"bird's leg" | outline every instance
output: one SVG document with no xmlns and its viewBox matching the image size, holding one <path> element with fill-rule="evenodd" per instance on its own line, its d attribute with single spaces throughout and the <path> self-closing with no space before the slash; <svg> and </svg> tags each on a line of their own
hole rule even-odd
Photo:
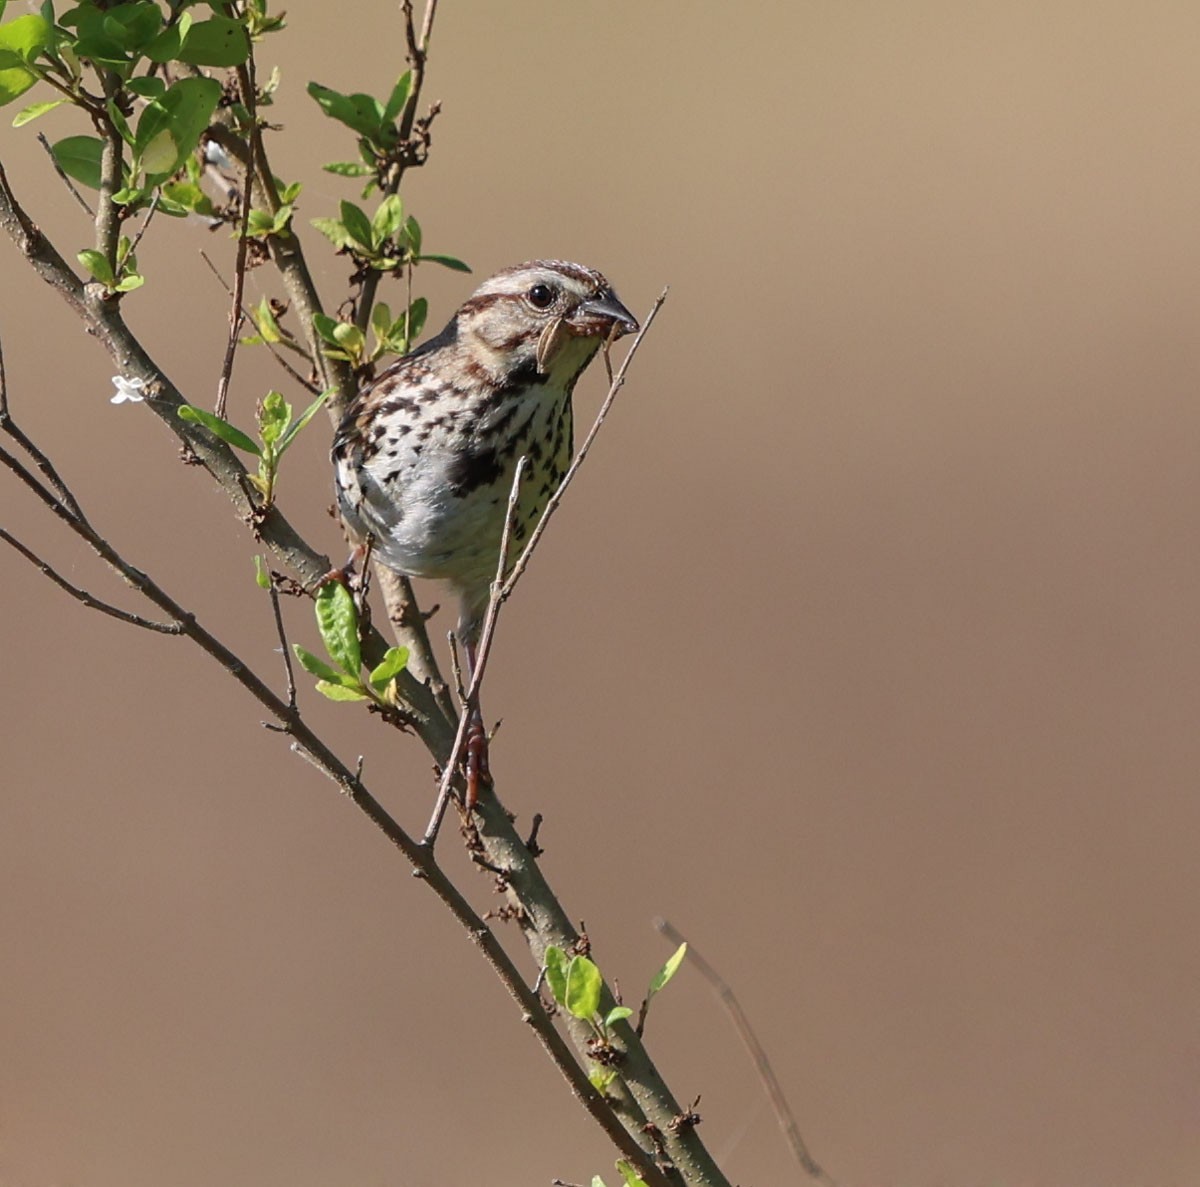
<svg viewBox="0 0 1200 1187">
<path fill-rule="evenodd" d="M 481 779 L 489 789 L 492 785 L 488 761 L 488 738 L 479 704 L 478 689 L 473 695 L 469 695 L 464 710 L 468 715 L 464 746 L 465 755 L 464 770 L 466 789 L 464 807 L 468 813 L 477 803 Z M 469 691 L 473 682 L 476 660 L 476 642 L 472 639 L 463 639 L 466 664 L 466 683 Z"/>
<path fill-rule="evenodd" d="M 343 566 L 333 568 L 323 575 L 316 585 L 317 589 L 329 581 L 336 581 L 345 586 L 349 591 L 354 592 L 361 580 L 356 570 L 360 564 L 363 568 L 363 579 L 365 579 L 366 560 L 369 556 L 370 541 L 354 544 L 350 554 Z"/>
</svg>

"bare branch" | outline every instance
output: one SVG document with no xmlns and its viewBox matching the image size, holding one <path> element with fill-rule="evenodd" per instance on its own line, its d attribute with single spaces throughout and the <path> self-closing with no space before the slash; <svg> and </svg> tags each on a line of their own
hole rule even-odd
<svg viewBox="0 0 1200 1187">
<path fill-rule="evenodd" d="M 66 580 L 46 562 L 0 526 L 0 539 L 7 543 L 56 585 L 85 606 L 99 611 L 124 623 L 163 634 L 177 635 L 183 632 L 178 622 L 164 623 L 146 619 L 106 603 Z"/>
<path fill-rule="evenodd" d="M 688 943 L 686 958 L 710 985 L 729 1015 L 735 1030 L 750 1054 L 781 1128 L 798 1163 L 812 1178 L 831 1187 L 836 1187 L 835 1181 L 815 1161 L 802 1138 L 796 1120 L 770 1064 L 765 1050 L 757 1038 L 731 987 L 700 954 L 693 944 L 664 918 L 654 920 L 655 927 L 674 945 Z"/>
</svg>

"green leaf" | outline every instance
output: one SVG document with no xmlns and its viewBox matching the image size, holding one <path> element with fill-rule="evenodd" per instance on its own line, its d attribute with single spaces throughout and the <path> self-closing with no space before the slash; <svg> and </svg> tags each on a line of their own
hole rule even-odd
<svg viewBox="0 0 1200 1187">
<path fill-rule="evenodd" d="M 369 681 L 378 691 L 382 691 L 406 666 L 409 655 L 408 647 L 389 647 L 381 663 L 369 674 Z"/>
<path fill-rule="evenodd" d="M 298 644 L 293 644 L 293 650 L 297 658 L 306 671 L 315 676 L 328 682 L 336 684 L 350 679 L 346 674 L 333 668 Z"/>
<path fill-rule="evenodd" d="M 368 176 L 375 172 L 371 166 L 354 162 L 336 162 L 323 165 L 322 169 L 333 174 L 350 177 Z"/>
<path fill-rule="evenodd" d="M 592 1180 L 591 1187 L 605 1187 L 603 1179 L 599 1175 L 595 1175 Z"/>
<path fill-rule="evenodd" d="M 404 236 L 409 246 L 409 250 L 415 255 L 420 255 L 422 240 L 422 233 L 419 223 L 412 215 L 405 220 L 404 229 Z"/>
<path fill-rule="evenodd" d="M 412 81 L 412 74 L 410 70 L 401 75 L 394 86 L 382 115 L 382 124 L 393 124 L 401 113 L 411 93 Z"/>
<path fill-rule="evenodd" d="M 370 252 L 378 243 L 373 237 L 371 222 L 360 208 L 353 203 L 343 200 L 340 204 L 341 221 L 354 240 L 363 248 Z"/>
<path fill-rule="evenodd" d="M 134 138 L 126 117 L 111 98 L 106 104 L 109 116 L 123 141 L 131 145 L 134 143 Z"/>
<path fill-rule="evenodd" d="M 141 76 L 129 80 L 125 85 L 128 90 L 142 97 L 150 99 L 156 98 L 162 95 L 166 89 L 166 81 L 158 76 Z"/>
<path fill-rule="evenodd" d="M 143 167 L 148 175 L 162 176 L 172 174 L 195 149 L 220 99 L 221 85 L 217 80 L 204 77 L 188 77 L 175 82 L 160 96 L 147 104 L 138 122 L 134 148 L 143 159 Z"/>
<path fill-rule="evenodd" d="M 254 557 L 256 583 L 260 588 L 269 589 L 271 585 L 271 578 L 263 557 L 257 554 Z"/>
<path fill-rule="evenodd" d="M 91 249 L 84 249 L 77 253 L 78 260 L 95 280 L 111 288 L 115 283 L 115 278 L 111 264 L 101 252 Z"/>
<path fill-rule="evenodd" d="M 190 181 L 168 181 L 161 186 L 162 199 L 175 204 L 186 212 L 191 212 L 203 216 L 212 216 L 214 212 L 213 202 L 197 183 Z"/>
<path fill-rule="evenodd" d="M 253 320 L 261 340 L 268 343 L 277 343 L 283 340 L 283 335 L 268 299 L 264 296 L 257 307 L 253 312 Z"/>
<path fill-rule="evenodd" d="M 65 138 L 56 142 L 52 147 L 53 157 L 68 176 L 93 189 L 99 189 L 101 181 L 101 160 L 103 152 L 103 144 L 97 137 L 78 135 Z"/>
<path fill-rule="evenodd" d="M 335 345 L 337 341 L 334 332 L 338 323 L 334 318 L 322 313 L 313 313 L 313 325 L 320 337 L 328 343 Z"/>
<path fill-rule="evenodd" d="M 345 95 L 311 81 L 306 90 L 327 115 L 347 126 L 372 142 L 378 143 L 380 133 L 383 111 L 378 101 L 367 95 L 361 94 Z"/>
<path fill-rule="evenodd" d="M 126 272 L 113 288 L 115 292 L 129 292 L 141 287 L 145 282 L 144 276 L 135 272 Z"/>
<path fill-rule="evenodd" d="M 13 119 L 12 124 L 14 128 L 23 126 L 51 110 L 67 102 L 66 98 L 60 98 L 32 104 L 22 109 Z"/>
<path fill-rule="evenodd" d="M 209 429 L 212 433 L 232 446 L 256 456 L 263 455 L 259 445 L 243 432 L 217 416 L 202 409 L 187 404 L 179 405 L 178 414 L 180 418 L 193 423 L 198 423 Z"/>
<path fill-rule="evenodd" d="M 572 1015 L 581 1019 L 590 1019 L 595 1015 L 599 1007 L 602 985 L 602 979 L 599 969 L 589 958 L 582 956 L 574 956 L 567 967 L 563 1004 Z"/>
<path fill-rule="evenodd" d="M 345 672 L 357 679 L 361 668 L 361 655 L 358 634 L 357 612 L 352 595 L 341 581 L 331 580 L 323 584 L 315 599 L 315 608 L 319 631 L 328 653 Z"/>
<path fill-rule="evenodd" d="M 338 250 L 356 250 L 359 246 L 344 224 L 339 220 L 327 217 L 312 218 L 309 223 L 322 233 Z"/>
<path fill-rule="evenodd" d="M 109 6 L 102 16 L 101 27 L 105 35 L 128 51 L 139 52 L 156 36 L 162 24 L 162 16 L 156 4 L 149 0 L 131 3 L 127 1 L 121 4 Z"/>
<path fill-rule="evenodd" d="M 548 946 L 544 956 L 546 973 L 545 978 L 554 999 L 560 1005 L 564 1003 L 566 988 L 566 971 L 568 960 L 564 951 L 556 946 Z"/>
<path fill-rule="evenodd" d="M 0 107 L 14 100 L 36 84 L 38 77 L 29 69 L 23 66 L 14 66 L 6 68 L 0 67 Z"/>
<path fill-rule="evenodd" d="M 352 354 L 361 352 L 365 344 L 365 339 L 361 330 L 352 323 L 340 322 L 335 325 L 333 333 L 336 344 L 343 349 Z"/>
<path fill-rule="evenodd" d="M 195 23 L 185 28 L 183 24 L 164 30 L 146 49 L 146 56 L 157 62 L 179 61 L 198 66 L 227 67 L 241 65 L 249 58 L 250 46 L 246 31 L 240 22 L 223 16 L 214 16 L 207 20 Z"/>
<path fill-rule="evenodd" d="M 18 66 L 31 62 L 43 51 L 50 47 L 54 40 L 54 30 L 48 21 L 38 13 L 18 17 L 4 25 L 0 25 L 0 66 L 7 67 Z"/>
<path fill-rule="evenodd" d="M 291 409 L 279 391 L 270 391 L 263 399 L 259 412 L 259 432 L 264 445 L 269 447 L 275 444 L 287 428 L 291 418 Z"/>
<path fill-rule="evenodd" d="M 247 232 L 251 237 L 271 234 L 274 227 L 274 217 L 266 211 L 252 208 L 248 213 L 247 222 Z"/>
<path fill-rule="evenodd" d="M 322 680 L 315 685 L 316 689 L 329 699 L 335 701 L 363 701 L 371 699 L 366 693 L 342 684 L 335 684 Z"/>
<path fill-rule="evenodd" d="M 616 1163 L 616 1168 L 624 1180 L 625 1187 L 647 1187 L 645 1181 L 637 1172 L 631 1163 L 624 1159 L 619 1159 Z"/>
<path fill-rule="evenodd" d="M 284 433 L 276 449 L 277 456 L 282 456 L 292 443 L 300 431 L 306 426 L 325 403 L 333 392 L 332 388 L 320 394 L 316 399 Z"/>
<path fill-rule="evenodd" d="M 372 310 L 371 319 L 372 328 L 378 340 L 383 341 L 389 334 L 393 323 L 389 306 L 383 302 L 378 302 Z"/>
<path fill-rule="evenodd" d="M 600 1065 L 593 1065 L 588 1074 L 588 1080 L 599 1092 L 604 1093 L 616 1076 L 616 1072 Z M 594 1178 L 593 1182 L 598 1181 Z"/>
<path fill-rule="evenodd" d="M 676 950 L 651 981 L 647 995 L 648 999 L 658 992 L 666 985 L 679 969 L 687 953 L 687 946 L 684 942 Z"/>
<path fill-rule="evenodd" d="M 377 247 L 395 235 L 402 225 L 404 220 L 403 202 L 398 195 L 392 194 L 384 198 L 371 221 L 370 228 L 373 245 Z"/>
<path fill-rule="evenodd" d="M 468 273 L 472 270 L 466 263 L 454 257 L 436 254 L 416 255 L 414 262 L 431 262 L 440 264 L 452 270 Z"/>
<path fill-rule="evenodd" d="M 406 337 L 411 341 L 420 335 L 425 324 L 428 310 L 427 300 L 423 297 L 417 297 L 410 306 L 407 313 L 408 323 L 406 329 Z"/>
<path fill-rule="evenodd" d="M 633 1012 L 631 1008 L 624 1006 L 616 1006 L 611 1009 L 605 1017 L 604 1022 L 605 1029 L 609 1028 L 617 1022 L 624 1020 L 632 1016 Z"/>
</svg>

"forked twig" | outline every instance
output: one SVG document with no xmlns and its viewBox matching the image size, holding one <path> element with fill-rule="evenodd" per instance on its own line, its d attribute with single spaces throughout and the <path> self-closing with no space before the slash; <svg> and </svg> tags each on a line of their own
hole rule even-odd
<svg viewBox="0 0 1200 1187">
<path fill-rule="evenodd" d="M 837 1187 L 835 1180 L 815 1161 L 802 1138 L 797 1123 L 764 1049 L 754 1033 L 747 1018 L 730 986 L 702 956 L 689 940 L 686 958 L 710 985 L 730 1016 L 734 1029 L 746 1047 L 762 1081 L 778 1122 L 798 1163 L 814 1179 L 830 1187 Z M 678 945 L 685 942 L 685 937 L 664 918 L 654 920 L 655 928 L 672 943 Z"/>
<path fill-rule="evenodd" d="M 183 633 L 181 625 L 177 622 L 157 622 L 123 610 L 99 599 L 85 590 L 74 585 L 64 578 L 45 561 L 0 526 L 0 539 L 8 544 L 57 586 L 86 607 L 93 609 L 127 624 L 163 634 L 176 635 Z"/>
</svg>

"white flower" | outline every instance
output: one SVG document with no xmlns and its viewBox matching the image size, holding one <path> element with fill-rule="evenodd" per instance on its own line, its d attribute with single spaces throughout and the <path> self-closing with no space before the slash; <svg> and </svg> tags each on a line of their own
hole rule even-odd
<svg viewBox="0 0 1200 1187">
<path fill-rule="evenodd" d="M 141 391 L 146 385 L 146 381 L 139 377 L 128 379 L 122 376 L 115 376 L 111 379 L 117 391 L 111 398 L 110 403 L 119 404 L 126 402 L 142 402 L 145 398 Z"/>
</svg>

